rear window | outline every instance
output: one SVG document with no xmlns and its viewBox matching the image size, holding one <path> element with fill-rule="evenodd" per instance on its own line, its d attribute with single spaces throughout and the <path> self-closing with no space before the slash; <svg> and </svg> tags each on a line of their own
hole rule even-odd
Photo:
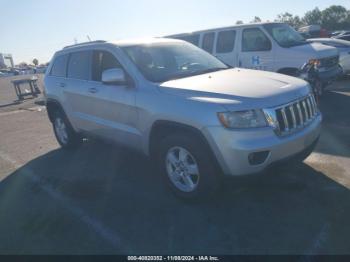
<svg viewBox="0 0 350 262">
<path fill-rule="evenodd" d="M 213 31 L 212 33 L 208 33 L 204 34 L 203 39 L 202 45 L 202 49 L 203 49 L 208 52 L 211 53 L 213 53 L 214 41 L 215 34 Z"/>
<path fill-rule="evenodd" d="M 237 31 L 231 30 L 227 30 L 229 31 L 225 31 L 219 32 L 218 37 L 216 49 L 217 54 L 218 53 L 228 53 L 233 51 L 235 42 L 236 32 Z"/>
<path fill-rule="evenodd" d="M 90 76 L 90 68 L 91 52 L 89 51 L 83 51 L 79 52 L 73 53 L 70 56 L 68 66 L 68 78 L 71 78 L 83 80 L 89 80 Z"/>
<path fill-rule="evenodd" d="M 54 62 L 51 70 L 50 75 L 60 77 L 65 77 L 66 75 L 66 69 L 67 65 L 68 55 L 61 55 L 56 58 Z"/>
</svg>

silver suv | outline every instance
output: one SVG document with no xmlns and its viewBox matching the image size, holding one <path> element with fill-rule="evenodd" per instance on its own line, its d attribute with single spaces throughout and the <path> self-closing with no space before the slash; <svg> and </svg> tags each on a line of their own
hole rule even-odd
<svg viewBox="0 0 350 262">
<path fill-rule="evenodd" d="M 56 53 L 47 71 L 45 78 L 45 87 L 47 111 L 59 144 L 64 148 L 73 148 L 79 145 L 84 137 L 96 137 L 127 146 L 143 153 L 155 160 L 168 184 L 178 196 L 189 198 L 199 198 L 218 189 L 221 174 L 235 176 L 256 173 L 281 160 L 296 158 L 301 161 L 311 153 L 318 139 L 320 132 L 321 116 L 309 86 L 305 81 L 284 75 L 274 73 L 229 67 L 210 54 L 184 41 L 160 38 L 147 40 L 110 42 L 98 41 L 69 46 Z"/>
</svg>

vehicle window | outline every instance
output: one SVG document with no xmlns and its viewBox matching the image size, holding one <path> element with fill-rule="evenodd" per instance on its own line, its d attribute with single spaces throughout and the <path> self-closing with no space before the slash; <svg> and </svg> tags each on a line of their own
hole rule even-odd
<svg viewBox="0 0 350 262">
<path fill-rule="evenodd" d="M 144 76 L 147 79 L 153 82 L 160 82 L 212 72 L 230 68 L 219 60 L 198 47 L 185 42 L 182 43 L 176 42 L 175 43 L 140 45 L 135 45 L 122 47 L 130 59 L 137 67 Z"/>
<path fill-rule="evenodd" d="M 302 35 L 290 26 L 286 24 L 282 24 L 278 23 L 276 24 L 268 24 L 264 25 L 265 30 L 269 33 L 269 34 L 281 47 L 285 47 L 287 48 L 295 46 L 303 45 L 308 44 L 308 43 Z"/>
<path fill-rule="evenodd" d="M 89 80 L 90 78 L 90 64 L 91 52 L 89 51 L 83 51 L 79 52 L 73 53 L 70 56 L 68 66 L 68 78 L 71 78 L 85 80 Z"/>
<path fill-rule="evenodd" d="M 199 34 L 191 34 L 182 36 L 178 37 L 174 37 L 177 39 L 183 40 L 188 42 L 197 46 L 199 46 Z"/>
<path fill-rule="evenodd" d="M 244 52 L 259 51 L 267 51 L 271 50 L 271 43 L 270 41 L 264 33 L 258 28 L 249 28 L 243 30 L 242 45 L 242 51 Z"/>
<path fill-rule="evenodd" d="M 218 53 L 228 53 L 233 51 L 234 47 L 235 39 L 236 35 L 236 31 L 234 30 L 230 30 L 226 31 L 223 31 L 219 32 L 218 37 L 216 49 L 217 54 Z"/>
<path fill-rule="evenodd" d="M 51 70 L 50 75 L 60 77 L 65 77 L 66 75 L 66 69 L 68 57 L 68 55 L 61 55 L 56 58 L 54 62 Z"/>
<path fill-rule="evenodd" d="M 92 68 L 92 80 L 95 81 L 101 81 L 102 79 L 102 72 L 108 69 L 117 68 L 121 68 L 121 66 L 117 59 L 116 59 L 114 55 L 106 51 L 94 51 L 93 53 Z"/>
<path fill-rule="evenodd" d="M 203 49 L 209 53 L 212 53 L 213 51 L 214 41 L 215 33 L 213 32 L 209 33 L 204 34 L 203 38 L 202 47 Z"/>
</svg>

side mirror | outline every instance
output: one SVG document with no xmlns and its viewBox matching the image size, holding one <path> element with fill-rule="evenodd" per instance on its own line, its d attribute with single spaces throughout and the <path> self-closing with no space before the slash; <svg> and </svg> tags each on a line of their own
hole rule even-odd
<svg viewBox="0 0 350 262">
<path fill-rule="evenodd" d="M 112 69 L 108 69 L 102 72 L 102 82 L 106 84 L 125 84 L 126 82 L 126 78 L 125 74 L 123 70 L 118 68 L 114 68 Z"/>
</svg>

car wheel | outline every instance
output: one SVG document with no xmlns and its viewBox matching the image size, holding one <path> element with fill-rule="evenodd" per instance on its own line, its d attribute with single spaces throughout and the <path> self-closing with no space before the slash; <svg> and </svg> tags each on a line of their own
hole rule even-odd
<svg viewBox="0 0 350 262">
<path fill-rule="evenodd" d="M 75 148 L 81 144 L 82 140 L 82 138 L 74 131 L 66 117 L 60 110 L 57 110 L 54 114 L 53 121 L 54 122 L 52 122 L 55 135 L 58 142 L 61 146 L 63 148 L 69 149 L 74 148 Z"/>
<path fill-rule="evenodd" d="M 188 199 L 197 199 L 209 196 L 219 188 L 219 176 L 213 160 L 206 147 L 196 139 L 186 135 L 172 135 L 165 138 L 161 143 L 158 162 L 161 172 L 166 182 L 177 196 Z"/>
</svg>

